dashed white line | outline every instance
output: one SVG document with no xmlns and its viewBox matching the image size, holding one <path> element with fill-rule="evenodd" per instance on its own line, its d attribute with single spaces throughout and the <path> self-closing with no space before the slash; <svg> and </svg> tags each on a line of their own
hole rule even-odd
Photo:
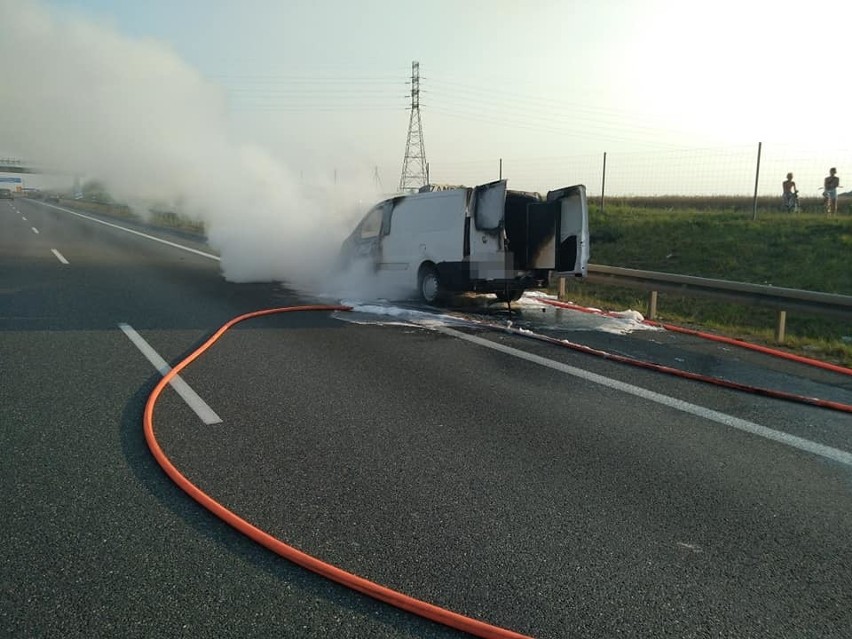
<svg viewBox="0 0 852 639">
<path fill-rule="evenodd" d="M 223 421 L 198 394 L 179 376 L 175 376 L 169 383 L 205 424 L 210 425 L 219 423 Z M 172 369 L 161 356 L 129 325 L 122 322 L 119 327 L 133 343 L 163 376 Z"/>
<path fill-rule="evenodd" d="M 852 453 L 821 444 L 717 411 L 645 389 L 507 346 L 445 327 L 434 327 L 437 331 L 478 345 L 498 351 L 607 387 L 632 395 L 742 431 L 835 461 L 848 466 L 852 466 Z"/>
<path fill-rule="evenodd" d="M 51 249 L 51 251 L 62 264 L 67 265 L 69 264 L 68 260 L 56 249 Z"/>
<path fill-rule="evenodd" d="M 39 232 L 37 228 L 35 227 L 31 227 L 32 231 L 36 234 L 39 234 Z"/>
</svg>

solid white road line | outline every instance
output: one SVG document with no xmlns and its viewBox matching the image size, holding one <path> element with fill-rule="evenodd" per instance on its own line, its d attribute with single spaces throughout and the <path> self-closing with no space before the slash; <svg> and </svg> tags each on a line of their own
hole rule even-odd
<svg viewBox="0 0 852 639">
<path fill-rule="evenodd" d="M 39 232 L 37 228 L 35 227 L 31 227 L 32 231 L 36 234 L 39 234 Z"/>
<path fill-rule="evenodd" d="M 498 351 L 616 390 L 626 393 L 739 430 L 835 461 L 848 466 L 852 466 L 852 455 L 848 452 L 821 444 L 710 409 L 609 378 L 475 336 L 444 327 L 434 327 L 437 331 L 478 345 Z"/>
<path fill-rule="evenodd" d="M 178 375 L 171 380 L 170 384 L 206 425 L 219 424 L 223 421 L 192 388 Z M 131 341 L 163 376 L 172 369 L 166 362 L 131 326 L 125 323 L 118 325 Z"/>
<path fill-rule="evenodd" d="M 51 249 L 51 251 L 62 264 L 68 265 L 69 263 L 67 259 L 56 249 Z"/>
<path fill-rule="evenodd" d="M 108 222 L 58 206 L 46 203 L 39 203 L 41 204 L 76 216 L 91 221 L 157 242 L 217 261 L 221 261 L 218 256 L 188 247 L 156 237 L 112 223 Z"/>
</svg>

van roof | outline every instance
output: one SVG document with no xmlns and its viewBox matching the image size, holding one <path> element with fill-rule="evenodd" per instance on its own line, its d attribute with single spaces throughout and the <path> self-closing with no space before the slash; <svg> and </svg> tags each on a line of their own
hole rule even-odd
<svg viewBox="0 0 852 639">
<path fill-rule="evenodd" d="M 439 191 L 460 189 L 469 188 L 463 185 L 439 184 L 428 184 L 423 186 L 418 189 L 418 193 L 423 193 Z"/>
</svg>

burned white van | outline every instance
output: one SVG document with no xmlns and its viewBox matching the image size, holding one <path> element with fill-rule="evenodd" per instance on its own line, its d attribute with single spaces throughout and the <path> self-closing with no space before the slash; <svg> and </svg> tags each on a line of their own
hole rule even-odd
<svg viewBox="0 0 852 639">
<path fill-rule="evenodd" d="M 506 179 L 474 187 L 443 187 L 430 185 L 413 194 L 395 197 L 379 203 L 368 212 L 344 243 L 340 255 L 341 268 L 348 268 L 358 260 L 364 260 L 382 288 L 391 291 L 403 291 L 428 303 L 437 302 L 445 293 L 466 292 L 495 293 L 503 302 L 516 300 L 528 289 L 547 287 L 552 276 L 585 276 L 589 254 L 588 212 L 585 187 L 578 185 L 551 191 L 545 196 L 534 193 L 507 190 Z"/>
</svg>

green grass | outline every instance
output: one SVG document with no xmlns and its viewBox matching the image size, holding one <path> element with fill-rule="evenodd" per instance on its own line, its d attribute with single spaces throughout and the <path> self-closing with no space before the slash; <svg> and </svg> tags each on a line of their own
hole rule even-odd
<svg viewBox="0 0 852 639">
<path fill-rule="evenodd" d="M 782 214 L 771 210 L 768 202 L 753 221 L 750 203 L 711 209 L 704 197 L 697 206 L 687 198 L 643 198 L 642 207 L 629 200 L 607 201 L 604 212 L 593 202 L 590 207 L 591 263 L 840 294 L 852 296 L 852 215 L 843 213 L 830 219 L 821 213 Z M 658 319 L 773 345 L 776 313 L 770 309 L 660 293 L 658 300 Z M 788 312 L 785 349 L 852 367 L 852 318 L 844 320 Z M 632 308 L 645 312 L 648 306 L 645 292 L 577 281 L 568 281 L 567 297 L 577 303 L 608 309 Z"/>
<path fill-rule="evenodd" d="M 149 223 L 158 226 L 177 229 L 194 233 L 201 235 L 205 235 L 206 229 L 204 223 L 169 211 L 162 211 L 152 208 L 149 212 L 150 216 Z"/>
</svg>

